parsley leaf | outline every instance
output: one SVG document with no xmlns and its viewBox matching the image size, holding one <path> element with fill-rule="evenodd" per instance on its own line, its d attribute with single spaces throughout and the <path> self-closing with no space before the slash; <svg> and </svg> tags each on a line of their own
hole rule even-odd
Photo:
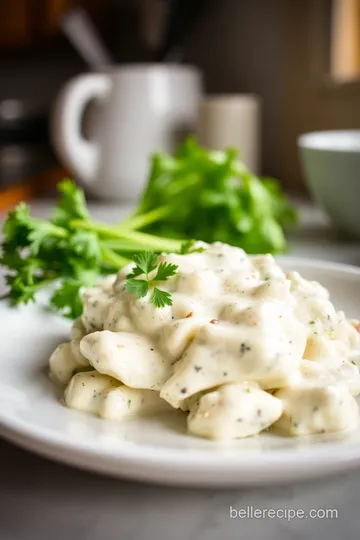
<svg viewBox="0 0 360 540">
<path fill-rule="evenodd" d="M 67 227 L 71 219 L 88 219 L 89 215 L 83 190 L 78 187 L 69 179 L 65 179 L 58 184 L 57 188 L 61 195 L 60 200 L 53 212 L 51 221 L 55 224 L 60 226 Z"/>
<path fill-rule="evenodd" d="M 177 265 L 165 262 L 161 262 L 157 269 L 157 273 L 153 279 L 153 281 L 166 281 L 171 277 L 177 273 L 177 269 L 178 267 Z"/>
<path fill-rule="evenodd" d="M 8 249 L 20 247 L 24 247 L 28 245 L 29 223 L 29 219 L 30 207 L 25 203 L 20 203 L 15 209 L 9 212 L 3 226 L 3 232 Z"/>
<path fill-rule="evenodd" d="M 178 269 L 177 265 L 171 263 L 161 262 L 157 267 L 158 258 L 156 254 L 152 252 L 142 252 L 134 256 L 134 261 L 136 265 L 126 279 L 125 288 L 126 291 L 135 295 L 137 299 L 145 297 L 148 293 L 150 288 L 153 288 L 149 301 L 156 307 L 161 308 L 167 305 L 171 306 L 173 302 L 170 293 L 162 290 L 155 286 L 159 282 L 166 281 L 171 277 L 175 275 Z M 150 280 L 149 273 L 157 268 L 155 276 Z M 145 275 L 145 279 L 136 279 L 141 275 Z"/>
<path fill-rule="evenodd" d="M 148 281 L 136 279 L 127 279 L 125 287 L 125 291 L 135 294 L 136 298 L 139 299 L 143 297 L 148 293 L 149 285 Z"/>
<path fill-rule="evenodd" d="M 166 291 L 161 290 L 156 287 L 154 287 L 150 300 L 151 303 L 156 307 L 161 308 L 167 306 L 165 305 L 171 306 L 173 305 L 173 301 L 170 293 Z"/>
<path fill-rule="evenodd" d="M 77 255 L 84 258 L 86 260 L 94 260 L 94 262 L 99 263 L 101 258 L 101 252 L 99 243 L 96 234 L 92 232 L 88 231 L 79 230 L 74 233 L 69 240 L 69 244 Z"/>
<path fill-rule="evenodd" d="M 29 248 L 34 256 L 38 255 L 40 249 L 43 244 L 47 243 L 50 237 L 59 239 L 60 238 L 64 238 L 69 234 L 62 228 L 58 227 L 50 222 L 43 220 L 32 218 L 28 221 L 29 232 L 28 234 Z"/>
<path fill-rule="evenodd" d="M 5 279 L 7 284 L 11 287 L 11 291 L 10 300 L 11 305 L 17 305 L 21 303 L 27 304 L 35 299 L 35 295 L 39 288 L 43 286 L 43 281 L 39 280 L 32 280 L 32 282 L 27 282 L 19 275 L 7 275 Z"/>
<path fill-rule="evenodd" d="M 72 319 L 74 319 L 80 316 L 82 312 L 82 299 L 80 293 L 80 291 L 83 286 L 82 280 L 69 279 L 62 282 L 62 284 L 55 291 L 51 298 L 51 303 L 53 307 L 63 312 L 64 315 Z"/>
<path fill-rule="evenodd" d="M 148 251 L 149 252 L 144 251 L 137 254 L 133 256 L 133 260 L 136 265 L 129 277 L 137 276 L 143 274 L 147 276 L 150 272 L 156 268 L 157 256 L 154 252 Z"/>
</svg>

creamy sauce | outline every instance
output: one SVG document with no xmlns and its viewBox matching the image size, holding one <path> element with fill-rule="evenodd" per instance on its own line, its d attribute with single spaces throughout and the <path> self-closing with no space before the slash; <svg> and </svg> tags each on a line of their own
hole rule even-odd
<svg viewBox="0 0 360 540">
<path fill-rule="evenodd" d="M 68 385 L 65 391 L 65 403 L 70 407 L 94 413 L 105 418 L 118 419 L 131 414 L 143 414 L 173 407 L 188 411 L 188 429 L 191 434 L 211 438 L 234 438 L 251 436 L 273 426 L 290 435 L 303 435 L 348 429 L 357 425 L 358 409 L 354 396 L 360 394 L 360 357 L 358 321 L 348 321 L 343 312 L 337 312 L 329 299 L 328 291 L 319 284 L 305 280 L 296 271 L 286 275 L 270 255 L 248 257 L 243 250 L 216 242 L 200 253 L 161 255 L 159 260 L 178 264 L 178 273 L 160 287 L 172 293 L 173 305 L 155 309 L 147 297 L 140 299 L 125 291 L 125 280 L 131 265 L 84 293 L 84 313 L 74 324 L 69 343 L 60 345 L 50 358 L 50 373 L 56 381 Z"/>
</svg>

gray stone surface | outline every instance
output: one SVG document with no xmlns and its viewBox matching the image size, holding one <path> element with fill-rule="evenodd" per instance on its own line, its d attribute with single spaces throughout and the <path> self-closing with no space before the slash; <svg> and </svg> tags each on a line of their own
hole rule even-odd
<svg viewBox="0 0 360 540">
<path fill-rule="evenodd" d="M 287 486 L 250 489 L 214 490 L 190 490 L 140 484 L 111 479 L 83 472 L 34 456 L 0 439 L 0 540 L 219 540 L 255 539 L 282 540 L 318 539 L 325 540 L 354 540 L 359 537 L 360 523 L 358 507 L 360 498 L 360 470 L 313 482 L 293 484 Z M 334 236 L 321 213 L 302 203 L 302 227 L 291 239 L 291 254 L 344 262 L 360 265 L 360 244 L 341 241 Z M 306 517 L 289 520 L 276 517 L 246 519 L 230 518 L 230 506 L 238 510 L 252 505 L 253 509 L 288 509 L 303 510 Z M 94 216 L 111 221 L 120 219 L 129 209 L 114 206 L 92 205 Z M 306 515 L 310 509 L 335 509 L 338 517 L 312 519 Z M 48 211 L 47 202 L 32 205 L 36 215 L 46 215 Z"/>
</svg>

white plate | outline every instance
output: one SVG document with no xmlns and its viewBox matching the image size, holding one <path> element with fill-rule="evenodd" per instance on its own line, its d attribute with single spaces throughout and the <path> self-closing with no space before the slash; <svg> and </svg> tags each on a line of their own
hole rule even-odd
<svg viewBox="0 0 360 540">
<path fill-rule="evenodd" d="M 5 302 L 0 302 L 1 334 L 0 349 L 0 434 L 18 445 L 50 458 L 87 469 L 118 476 L 177 485 L 222 487 L 281 482 L 318 476 L 355 467 L 360 465 L 360 430 L 346 434 L 328 435 L 295 439 L 266 434 L 244 440 L 218 443 L 188 436 L 185 432 L 185 416 L 177 412 L 157 418 L 130 419 L 122 422 L 104 421 L 89 415 L 65 408 L 60 402 L 61 393 L 47 377 L 47 359 L 57 343 L 67 339 L 70 323 L 46 311 L 42 305 L 23 306 L 19 309 L 9 308 Z M 333 303 L 350 317 L 360 318 L 360 269 L 343 265 L 290 258 L 283 258 L 280 263 L 287 270 L 296 268 L 305 278 L 318 280 L 331 291 Z"/>
</svg>

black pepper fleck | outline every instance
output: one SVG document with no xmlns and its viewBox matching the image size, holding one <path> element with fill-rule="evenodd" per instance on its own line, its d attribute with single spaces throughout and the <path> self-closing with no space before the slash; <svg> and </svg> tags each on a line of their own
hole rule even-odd
<svg viewBox="0 0 360 540">
<path fill-rule="evenodd" d="M 201 371 L 202 367 L 203 366 L 199 366 L 195 365 L 195 371 L 197 372 Z"/>
<path fill-rule="evenodd" d="M 185 387 L 181 388 L 181 392 L 182 394 L 186 394 L 187 393 L 187 389 L 188 388 Z"/>
<path fill-rule="evenodd" d="M 246 343 L 242 343 L 240 347 L 240 352 L 242 355 L 251 350 L 251 349 Z"/>
</svg>

